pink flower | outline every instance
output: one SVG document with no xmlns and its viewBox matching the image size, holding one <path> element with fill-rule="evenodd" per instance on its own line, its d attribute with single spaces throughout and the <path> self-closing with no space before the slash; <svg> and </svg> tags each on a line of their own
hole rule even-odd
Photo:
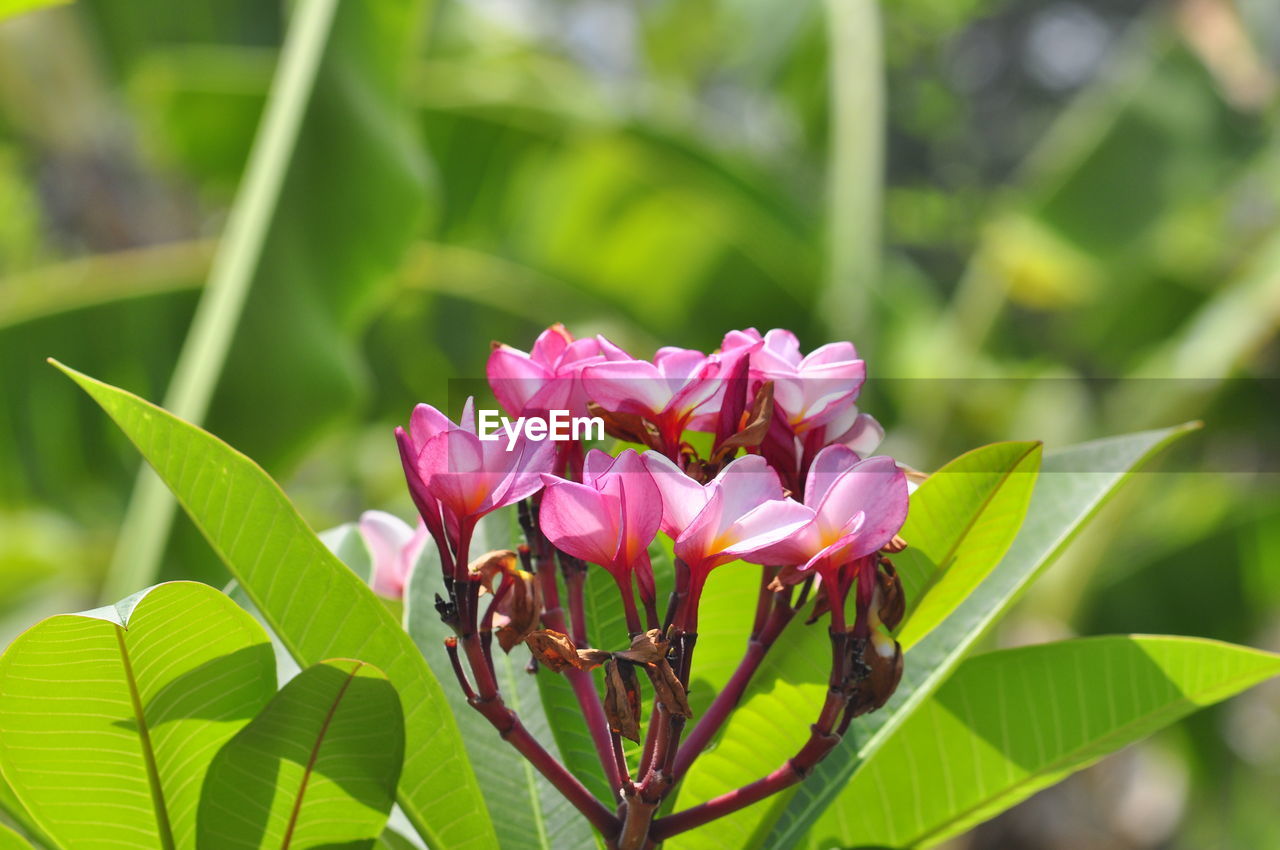
<svg viewBox="0 0 1280 850">
<path fill-rule="evenodd" d="M 652 362 L 634 359 L 590 364 L 582 369 L 582 380 L 587 396 L 608 411 L 642 417 L 656 425 L 667 455 L 673 457 L 678 450 L 683 431 L 688 427 L 713 428 L 725 393 L 726 381 L 739 357 L 748 356 L 746 351 L 708 355 L 695 350 L 665 347 L 656 352 Z"/>
<path fill-rule="evenodd" d="M 468 522 L 531 495 L 542 487 L 541 473 L 550 471 L 554 458 L 554 443 L 549 441 L 532 442 L 521 436 L 509 452 L 504 440 L 481 441 L 476 432 L 473 400 L 468 398 L 459 424 L 455 424 L 432 406 L 421 404 L 414 409 L 408 433 L 398 427 L 396 434 L 408 483 L 415 502 L 432 532 L 436 535 L 441 507 L 450 522 Z"/>
<path fill-rule="evenodd" d="M 562 325 L 557 323 L 541 333 L 528 353 L 504 344 L 496 344 L 490 355 L 486 369 L 488 381 L 499 403 L 511 416 L 520 416 L 530 412 L 566 410 L 577 416 L 586 415 L 587 398 L 579 376 L 581 369 L 589 363 L 611 360 L 630 360 L 628 354 L 602 336 L 574 339 Z"/>
<path fill-rule="evenodd" d="M 866 377 L 865 362 L 858 358 L 854 346 L 847 341 L 824 345 L 807 355 L 801 355 L 798 338 L 790 331 L 775 328 L 762 336 L 753 327 L 742 331 L 731 331 L 723 338 L 722 351 L 727 353 L 756 345 L 750 356 L 753 382 L 773 381 L 775 407 L 781 418 L 795 434 L 799 435 L 836 417 L 853 405 Z"/>
<path fill-rule="evenodd" d="M 850 449 L 861 457 L 869 457 L 884 439 L 885 433 L 883 427 L 869 414 L 859 412 L 856 406 L 851 405 L 839 413 L 822 427 L 821 443 L 825 445 L 840 444 Z"/>
<path fill-rule="evenodd" d="M 402 598 L 409 575 L 429 538 L 426 525 L 420 521 L 415 530 L 394 515 L 380 511 L 369 510 L 361 514 L 358 525 L 359 533 L 370 553 L 372 564 L 370 583 L 374 591 L 388 598 L 397 599 Z"/>
<path fill-rule="evenodd" d="M 586 455 L 581 484 L 548 475 L 543 476 L 546 488 L 541 500 L 539 523 L 544 534 L 560 550 L 579 559 L 605 567 L 623 590 L 624 601 L 630 597 L 630 577 L 634 572 L 643 599 L 648 603 L 654 599 L 655 587 L 647 548 L 656 535 L 662 519 L 662 502 L 658 485 L 635 450 L 625 450 L 616 459 L 596 449 Z"/>
<path fill-rule="evenodd" d="M 686 475 L 670 460 L 655 452 L 647 452 L 642 456 L 662 495 L 662 530 L 675 541 L 674 554 L 688 566 L 694 576 L 704 576 L 716 566 L 748 556 L 761 549 L 779 543 L 808 522 L 813 513 L 798 503 L 786 498 L 777 475 L 761 456 L 746 456 L 732 461 L 710 482 L 702 486 Z"/>
<path fill-rule="evenodd" d="M 791 567 L 798 572 L 816 571 L 826 575 L 850 562 L 876 552 L 889 543 L 905 521 L 908 507 L 908 494 L 905 475 L 889 457 L 877 457 L 861 460 L 854 451 L 843 445 L 832 445 L 818 453 L 808 471 L 803 509 L 810 518 L 795 533 L 755 552 L 749 560 L 767 565 Z"/>
</svg>

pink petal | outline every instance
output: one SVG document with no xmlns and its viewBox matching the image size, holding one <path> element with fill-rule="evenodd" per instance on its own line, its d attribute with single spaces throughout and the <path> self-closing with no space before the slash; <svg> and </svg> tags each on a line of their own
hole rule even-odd
<svg viewBox="0 0 1280 850">
<path fill-rule="evenodd" d="M 764 344 L 761 352 L 796 367 L 801 361 L 800 346 L 798 338 L 791 331 L 783 329 L 772 329 L 763 336 Z"/>
<path fill-rule="evenodd" d="M 522 439 L 508 456 L 514 455 L 500 474 L 503 478 L 493 490 L 487 511 L 513 504 L 533 494 L 543 487 L 542 474 L 551 471 L 555 462 L 555 448 L 557 444 L 548 440 L 536 442 Z"/>
<path fill-rule="evenodd" d="M 814 515 L 810 509 L 791 499 L 781 499 L 761 504 L 731 525 L 726 535 L 735 541 L 723 550 L 721 554 L 738 558 L 788 540 L 811 524 Z"/>
<path fill-rule="evenodd" d="M 433 437 L 448 430 L 454 425 L 445 415 L 435 408 L 426 404 L 417 404 L 411 415 L 409 433 L 414 446 L 418 451 Z"/>
<path fill-rule="evenodd" d="M 801 369 L 822 364 L 856 361 L 858 360 L 856 349 L 851 342 L 834 342 L 822 346 L 805 356 L 800 363 Z"/>
<path fill-rule="evenodd" d="M 677 539 L 706 506 L 711 496 L 709 492 L 688 476 L 666 457 L 656 452 L 648 451 L 640 456 L 661 494 L 662 508 L 661 530 L 673 539 Z"/>
<path fill-rule="evenodd" d="M 621 536 L 618 551 L 621 558 L 628 564 L 638 561 L 658 532 L 662 519 L 662 495 L 653 477 L 638 454 L 633 450 L 626 450 L 617 459 L 610 470 L 608 477 L 620 483 L 619 497 L 622 511 Z"/>
<path fill-rule="evenodd" d="M 574 340 L 562 324 L 556 323 L 545 330 L 538 336 L 531 350 L 530 355 L 533 360 L 545 366 L 550 367 L 560 358 L 565 350 Z"/>
<path fill-rule="evenodd" d="M 784 498 L 784 492 L 777 474 L 762 456 L 756 455 L 746 455 L 731 462 L 718 474 L 710 486 L 722 489 L 724 493 L 723 511 L 726 525 L 735 521 L 763 503 Z"/>
<path fill-rule="evenodd" d="M 733 330 L 725 334 L 721 346 L 721 351 L 728 352 L 744 347 L 754 346 L 761 342 L 763 338 L 757 329 L 751 327 L 743 330 Z"/>
<path fill-rule="evenodd" d="M 856 513 L 865 512 L 865 517 L 858 528 L 859 542 L 850 558 L 856 558 L 877 550 L 887 544 L 901 527 L 907 515 L 908 495 L 905 475 L 889 457 L 875 457 L 860 462 L 829 485 L 820 503 L 816 504 L 820 529 L 826 534 L 847 528 Z"/>
<path fill-rule="evenodd" d="M 459 517 L 476 515 L 484 506 L 490 490 L 482 444 L 475 435 L 459 428 L 438 435 L 427 442 L 419 458 L 419 469 L 431 494 Z"/>
<path fill-rule="evenodd" d="M 500 405 L 512 416 L 521 415 L 531 399 L 552 377 L 551 371 L 544 365 L 533 360 L 529 355 L 508 346 L 502 346 L 491 351 L 486 367 L 486 375 L 489 384 Z"/>
<path fill-rule="evenodd" d="M 854 451 L 843 445 L 831 445 L 821 450 L 812 461 L 805 483 L 804 502 L 815 509 L 823 502 L 832 484 L 842 475 L 859 463 L 860 459 Z"/>
<path fill-rule="evenodd" d="M 395 516 L 381 511 L 370 511 L 361 514 L 358 525 L 361 537 L 365 542 L 371 555 L 372 563 L 371 585 L 375 592 L 390 598 L 399 598 L 402 594 L 410 563 L 405 563 L 404 551 L 415 539 L 415 530 Z M 419 525 L 420 529 L 425 533 L 425 527 Z"/>
<path fill-rule="evenodd" d="M 548 486 L 542 497 L 539 518 L 541 530 L 555 546 L 568 554 L 591 563 L 604 565 L 612 563 L 615 557 L 618 534 L 616 522 L 618 505 L 610 505 L 608 498 L 591 487 L 562 480 Z"/>
<path fill-rule="evenodd" d="M 586 454 L 583 465 L 583 483 L 590 485 L 598 478 L 607 473 L 616 462 L 616 458 L 601 450 L 593 449 Z"/>
<path fill-rule="evenodd" d="M 581 377 L 587 397 L 609 411 L 642 415 L 654 415 L 663 411 L 673 395 L 655 365 L 643 361 L 633 360 L 592 364 L 582 368 Z"/>
</svg>

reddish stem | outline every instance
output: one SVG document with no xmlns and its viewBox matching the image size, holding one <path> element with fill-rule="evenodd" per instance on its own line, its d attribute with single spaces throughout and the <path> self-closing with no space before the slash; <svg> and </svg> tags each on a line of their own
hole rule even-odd
<svg viewBox="0 0 1280 850">
<path fill-rule="evenodd" d="M 808 741 L 796 755 L 766 777 L 678 813 L 655 820 L 650 827 L 649 836 L 653 841 L 659 841 L 725 816 L 796 784 L 806 777 L 817 763 L 838 743 L 839 737 L 822 731 L 815 726 Z"/>
<path fill-rule="evenodd" d="M 621 828 L 621 821 L 613 814 L 571 773 L 545 750 L 524 727 L 514 713 L 504 705 L 499 696 L 487 700 L 482 698 L 471 701 L 472 706 L 489 720 L 503 738 L 513 745 L 570 803 L 574 805 L 601 834 L 610 839 L 616 836 Z"/>
<path fill-rule="evenodd" d="M 675 777 L 683 776 L 697 757 L 704 749 L 738 703 L 752 678 L 777 638 L 794 616 L 795 610 L 783 603 L 774 607 L 757 636 L 751 638 L 744 656 L 728 682 L 719 692 L 680 748 L 673 768 Z"/>
<path fill-rule="evenodd" d="M 612 750 L 608 722 L 592 676 L 589 672 L 570 668 L 563 673 L 573 690 L 598 757 L 611 788 L 617 790 L 622 788 L 622 778 L 618 773 Z M 532 509 L 525 509 L 522 502 L 521 519 L 529 545 L 534 554 L 536 573 L 541 584 L 544 608 L 541 620 L 546 628 L 566 634 L 570 633 L 566 627 L 556 579 L 554 548 L 536 526 L 536 512 Z"/>
<path fill-rule="evenodd" d="M 634 590 L 630 576 L 628 573 L 624 578 L 614 574 L 614 579 L 619 591 L 623 604 L 626 622 L 629 635 L 634 636 L 642 633 L 641 623 L 635 599 Z"/>
</svg>

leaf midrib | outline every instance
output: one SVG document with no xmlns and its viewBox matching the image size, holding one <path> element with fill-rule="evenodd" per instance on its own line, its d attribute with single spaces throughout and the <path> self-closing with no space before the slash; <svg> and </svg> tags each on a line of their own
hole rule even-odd
<svg viewBox="0 0 1280 850">
<path fill-rule="evenodd" d="M 125 640 L 125 629 L 112 625 L 115 635 L 138 731 L 138 735 L 145 767 L 157 825 L 158 836 L 163 850 L 175 850 L 175 844 L 152 742 L 135 676 Z"/>
<path fill-rule="evenodd" d="M 359 671 L 365 666 L 364 662 L 357 661 L 333 699 L 319 730 L 307 763 L 304 770 L 286 828 L 285 834 L 281 845 L 281 850 L 288 850 L 291 844 L 293 833 L 297 823 L 309 781 L 333 718 L 344 697 L 347 690 Z"/>
</svg>

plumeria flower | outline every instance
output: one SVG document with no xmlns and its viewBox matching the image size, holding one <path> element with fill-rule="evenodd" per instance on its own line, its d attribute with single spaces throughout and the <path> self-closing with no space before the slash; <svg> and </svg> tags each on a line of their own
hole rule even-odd
<svg viewBox="0 0 1280 850">
<path fill-rule="evenodd" d="M 631 590 L 631 575 L 635 576 L 645 606 L 653 605 L 655 593 L 654 580 L 648 550 L 662 521 L 662 501 L 658 485 L 635 450 L 625 450 L 616 459 L 596 449 L 587 454 L 583 470 L 583 482 L 579 484 L 549 475 L 542 476 L 546 486 L 538 516 L 542 531 L 559 550 L 584 561 L 602 566 L 609 571 L 620 588 L 632 631 L 639 631 L 639 620 Z"/>
<path fill-rule="evenodd" d="M 521 436 L 509 452 L 504 441 L 481 441 L 476 432 L 473 400 L 468 398 L 459 423 L 454 423 L 433 407 L 421 403 L 414 409 L 408 432 L 398 427 L 396 434 L 410 491 L 428 527 L 439 542 L 444 531 L 455 549 L 459 544 L 459 534 L 465 540 L 475 520 L 497 509 L 518 502 L 542 488 L 541 473 L 550 472 L 554 459 L 554 443 L 547 441 L 535 442 Z"/>
<path fill-rule="evenodd" d="M 714 422 L 726 386 L 723 380 L 732 370 L 732 365 L 744 352 L 707 355 L 699 351 L 665 346 L 655 354 L 652 362 L 634 359 L 590 364 L 582 369 L 582 382 L 588 397 L 608 412 L 641 417 L 656 427 L 664 453 L 673 458 L 678 451 L 682 433 L 694 420 Z"/>
<path fill-rule="evenodd" d="M 840 444 L 850 449 L 860 457 L 869 457 L 885 438 L 885 431 L 878 421 L 869 414 L 860 412 L 856 405 L 850 405 L 839 412 L 821 428 L 822 435 L 820 440 L 823 445 Z"/>
<path fill-rule="evenodd" d="M 730 331 L 723 340 L 722 351 L 728 353 L 752 346 L 751 371 L 756 382 L 772 381 L 774 385 L 774 401 L 781 418 L 797 436 L 842 414 L 855 401 L 866 376 L 865 362 L 859 359 L 851 342 L 837 342 L 824 345 L 807 355 L 801 355 L 798 338 L 789 330 L 773 329 L 762 335 L 753 328 L 742 331 Z"/>
<path fill-rule="evenodd" d="M 587 415 L 587 399 L 579 374 L 584 366 L 596 362 L 630 360 L 626 352 L 600 335 L 576 340 L 563 326 L 557 323 L 540 334 L 528 353 L 504 344 L 495 344 L 486 367 L 487 379 L 499 403 L 512 416 L 563 409 L 576 416 Z"/>
<path fill-rule="evenodd" d="M 420 521 L 415 529 L 394 515 L 382 511 L 370 510 L 360 515 L 358 526 L 359 534 L 369 551 L 372 563 L 371 585 L 374 591 L 388 598 L 401 600 L 410 573 L 429 539 L 429 532 L 424 522 Z"/>
<path fill-rule="evenodd" d="M 696 616 L 697 601 L 707 575 L 716 566 L 747 557 L 767 547 L 778 545 L 803 528 L 812 518 L 812 512 L 799 503 L 786 498 L 778 477 L 762 457 L 753 455 L 735 459 L 707 484 L 701 485 L 686 475 L 670 460 L 655 452 L 645 452 L 643 461 L 653 475 L 662 496 L 662 530 L 674 540 L 674 553 L 690 570 L 688 610 Z M 685 624 L 685 631 L 695 630 L 691 620 Z"/>
<path fill-rule="evenodd" d="M 783 580 L 797 580 L 807 573 L 817 572 L 825 578 L 845 564 L 876 552 L 891 542 L 905 521 L 908 507 L 908 494 L 905 475 L 890 457 L 875 457 L 862 460 L 854 451 L 843 445 L 832 445 L 819 452 L 810 467 L 806 481 L 803 509 L 809 518 L 795 533 L 753 553 L 750 560 L 767 565 L 785 567 Z"/>
</svg>

